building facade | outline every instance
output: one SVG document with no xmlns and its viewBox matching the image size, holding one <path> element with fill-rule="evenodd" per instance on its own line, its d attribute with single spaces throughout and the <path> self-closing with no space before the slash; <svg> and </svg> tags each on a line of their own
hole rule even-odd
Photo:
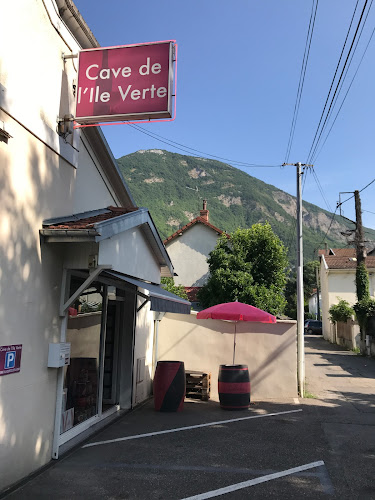
<svg viewBox="0 0 375 500">
<path fill-rule="evenodd" d="M 20 0 L 6 5 L 0 18 L 0 119 L 1 222 L 0 243 L 0 492 L 30 474 L 114 417 L 151 396 L 156 320 L 163 311 L 189 313 L 191 304 L 163 291 L 159 285 L 161 276 L 173 276 L 174 268 L 147 209 L 137 207 L 100 129 L 96 127 L 73 129 L 77 75 L 76 55 L 80 49 L 97 47 L 98 43 L 71 0 Z"/>
<path fill-rule="evenodd" d="M 168 237 L 164 242 L 168 252 L 172 260 L 176 274 L 175 283 L 184 286 L 190 301 L 195 302 L 197 292 L 207 281 L 209 274 L 209 268 L 207 260 L 211 251 L 215 248 L 218 239 L 223 231 L 209 223 L 209 213 L 206 200 L 203 200 L 203 208 L 200 212 L 200 215 Z"/>
<path fill-rule="evenodd" d="M 338 303 L 340 299 L 346 300 L 351 306 L 357 302 L 355 278 L 357 265 L 355 249 L 351 248 L 344 248 L 342 249 L 337 249 L 319 250 L 320 262 L 321 303 L 321 307 L 323 334 L 324 338 L 332 342 L 335 342 L 335 330 L 329 318 L 329 310 L 331 306 Z M 375 297 L 375 258 L 372 254 L 366 257 L 366 265 L 369 273 L 370 283 L 370 293 L 371 297 Z"/>
</svg>

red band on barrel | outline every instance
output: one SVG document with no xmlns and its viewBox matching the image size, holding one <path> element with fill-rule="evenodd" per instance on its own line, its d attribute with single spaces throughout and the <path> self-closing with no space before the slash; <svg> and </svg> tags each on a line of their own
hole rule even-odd
<svg viewBox="0 0 375 500">
<path fill-rule="evenodd" d="M 246 371 L 249 369 L 247 368 L 220 368 L 221 371 Z"/>
<path fill-rule="evenodd" d="M 250 382 L 236 383 L 218 382 L 218 389 L 219 393 L 227 394 L 225 393 L 234 394 L 240 394 L 249 393 L 250 391 Z"/>
</svg>

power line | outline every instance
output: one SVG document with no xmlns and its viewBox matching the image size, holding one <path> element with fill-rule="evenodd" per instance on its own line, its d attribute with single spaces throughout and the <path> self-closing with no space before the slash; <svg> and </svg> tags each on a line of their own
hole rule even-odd
<svg viewBox="0 0 375 500">
<path fill-rule="evenodd" d="M 193 152 L 197 152 L 206 156 L 202 157 L 196 156 L 196 157 L 205 159 L 208 156 L 214 158 L 234 164 L 238 166 L 254 168 L 281 168 L 281 165 L 262 165 L 244 162 L 233 160 L 208 153 L 198 150 L 182 144 L 159 135 L 149 131 L 144 130 L 143 128 L 133 124 L 128 123 L 127 125 L 142 133 L 151 137 L 159 141 L 189 154 Z"/>
<path fill-rule="evenodd" d="M 288 250 L 289 255 L 291 250 L 291 245 L 295 237 L 297 224 L 297 206 L 294 211 L 294 216 L 292 228 L 290 232 L 289 231 L 289 236 L 286 241 L 288 241 L 288 242 L 287 246 Z M 304 176 L 302 187 L 302 193 L 303 193 L 305 186 L 307 178 L 308 169 L 307 168 L 304 172 L 305 178 Z"/>
<path fill-rule="evenodd" d="M 360 190 L 359 189 L 359 193 L 360 193 L 366 189 L 375 182 L 375 178 L 371 181 L 365 186 Z M 341 202 L 337 204 L 337 208 L 341 207 L 340 206 L 353 198 L 354 198 L 354 192 L 353 195 L 348 198 L 342 202 Z"/>
<path fill-rule="evenodd" d="M 309 160 L 319 129 L 322 121 L 328 102 L 333 86 L 339 67 L 345 48 L 348 38 L 356 12 L 359 0 L 357 0 L 356 4 L 345 40 L 344 43 L 340 56 L 339 60 L 337 64 L 333 78 L 330 87 L 320 118 L 313 140 L 308 156 Z"/>
<path fill-rule="evenodd" d="M 332 216 L 329 226 L 321 242 L 318 247 L 318 248 L 322 246 L 330 230 L 335 219 L 336 214 L 338 207 L 336 207 L 335 211 Z"/>
<path fill-rule="evenodd" d="M 325 203 L 330 213 L 331 212 L 332 214 L 332 209 L 325 195 L 322 187 L 318 177 L 316 173 L 315 169 L 312 169 L 313 176 L 320 192 Z"/>
<path fill-rule="evenodd" d="M 337 74 L 338 67 L 341 61 L 343 52 L 345 48 L 346 44 L 347 38 L 346 39 L 344 45 L 331 85 L 321 116 L 310 150 L 307 161 L 310 161 L 314 157 L 327 123 L 329 117 L 331 113 L 332 107 L 339 89 L 342 80 L 350 57 L 352 52 L 353 47 L 357 37 L 358 32 L 360 28 L 363 17 L 367 6 L 368 0 L 366 0 L 361 13 L 353 38 L 348 52 L 338 81 L 334 92 L 332 97 L 330 101 L 329 108 L 324 119 L 323 125 L 321 125 L 324 115 L 325 110 L 326 110 L 335 78 Z M 358 0 L 357 2 L 353 16 L 354 16 L 358 5 Z M 349 33 L 351 29 L 353 18 L 352 19 L 348 32 Z M 372 4 L 372 0 L 371 1 L 370 9 Z M 367 20 L 367 15 L 365 20 Z"/>
<path fill-rule="evenodd" d="M 359 69 L 366 54 L 375 32 L 375 28 L 374 28 L 369 39 L 365 49 L 356 70 L 350 83 L 334 119 L 321 147 L 317 153 L 315 149 L 315 153 L 312 158 L 312 161 L 316 162 L 316 160 L 320 154 L 329 136 L 341 110 L 345 102 Z M 363 24 L 359 38 L 358 38 L 355 51 L 357 47 L 365 24 Z M 372 5 L 373 0 L 371 0 L 371 4 L 366 16 L 366 20 Z M 349 66 L 350 66 L 352 60 L 354 55 L 353 52 Z M 335 106 L 337 101 L 338 96 L 337 95 L 333 109 Z M 345 79 L 349 68 L 348 66 L 344 79 Z M 342 81 L 341 88 L 343 84 Z"/>
<path fill-rule="evenodd" d="M 288 162 L 290 154 L 293 141 L 299 110 L 302 94 L 308 61 L 311 45 L 316 16 L 318 5 L 318 0 L 316 0 L 315 9 L 314 11 L 314 6 L 315 0 L 313 0 L 312 7 L 307 35 L 306 39 L 305 48 L 301 69 L 300 74 L 299 82 L 296 99 L 288 142 L 286 154 L 284 163 Z"/>
</svg>

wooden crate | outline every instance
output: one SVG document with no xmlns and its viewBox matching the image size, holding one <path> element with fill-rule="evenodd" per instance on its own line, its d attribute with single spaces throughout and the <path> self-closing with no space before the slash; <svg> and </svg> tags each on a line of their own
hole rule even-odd
<svg viewBox="0 0 375 500">
<path fill-rule="evenodd" d="M 211 374 L 199 371 L 191 370 L 185 370 L 186 378 L 186 397 L 200 399 L 204 401 L 208 400 L 210 396 L 211 380 Z"/>
</svg>

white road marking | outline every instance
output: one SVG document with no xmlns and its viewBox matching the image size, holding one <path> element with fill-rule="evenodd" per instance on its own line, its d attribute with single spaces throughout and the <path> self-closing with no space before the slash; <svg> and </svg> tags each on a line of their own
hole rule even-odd
<svg viewBox="0 0 375 500">
<path fill-rule="evenodd" d="M 283 471 L 263 476 L 250 480 L 239 483 L 215 490 L 189 497 L 182 500 L 204 500 L 226 494 L 258 484 L 283 477 L 313 468 L 325 465 L 323 460 L 311 463 L 307 464 L 297 467 Z"/>
<path fill-rule="evenodd" d="M 86 448 L 100 445 L 107 444 L 136 439 L 171 433 L 205 427 L 241 421 L 258 418 L 275 416 L 289 414 L 298 412 L 302 412 L 302 409 L 296 409 L 298 410 L 293 410 L 275 413 L 272 413 L 260 415 L 255 415 L 233 419 L 224 420 L 220 421 L 177 428 L 154 432 L 136 435 L 129 436 L 86 444 L 81 448 Z"/>
</svg>

